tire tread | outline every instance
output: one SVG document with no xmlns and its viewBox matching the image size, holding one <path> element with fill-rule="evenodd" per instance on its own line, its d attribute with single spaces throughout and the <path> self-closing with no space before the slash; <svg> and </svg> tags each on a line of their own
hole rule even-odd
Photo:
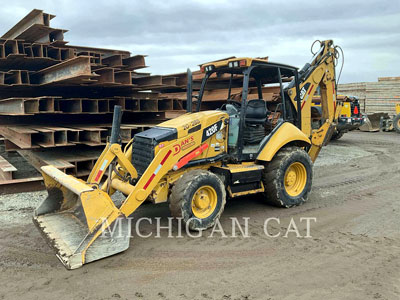
<svg viewBox="0 0 400 300">
<path fill-rule="evenodd" d="M 286 207 L 286 208 L 302 204 L 306 201 L 309 191 L 306 192 L 304 196 L 299 199 L 297 203 L 289 203 L 283 199 L 280 195 L 279 185 L 277 181 L 283 171 L 282 168 L 282 164 L 288 159 L 296 153 L 298 153 L 304 157 L 310 164 L 312 166 L 311 160 L 308 154 L 303 150 L 297 147 L 285 147 L 278 152 L 270 163 L 266 167 L 263 174 L 263 182 L 265 190 L 264 195 L 265 202 L 274 206 L 281 207 Z M 309 190 L 312 188 L 306 186 Z"/>
</svg>

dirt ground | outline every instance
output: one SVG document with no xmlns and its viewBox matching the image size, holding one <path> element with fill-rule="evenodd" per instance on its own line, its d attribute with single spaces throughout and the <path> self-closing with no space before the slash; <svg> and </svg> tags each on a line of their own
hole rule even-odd
<svg viewBox="0 0 400 300">
<path fill-rule="evenodd" d="M 4 196 L 0 197 L 0 299 L 255 299 L 400 299 L 400 135 L 393 133 L 374 133 L 352 132 L 324 148 L 314 168 L 314 186 L 308 202 L 301 206 L 289 209 L 279 209 L 265 205 L 255 196 L 228 201 L 220 221 L 228 237 L 224 238 L 217 232 L 211 239 L 208 233 L 199 238 L 191 238 L 184 234 L 182 238 L 167 238 L 166 232 L 159 238 L 132 238 L 130 248 L 123 253 L 85 266 L 73 271 L 67 271 L 54 255 L 32 223 L 30 218 L 33 208 L 46 196 L 44 192 Z M 170 215 L 166 204 L 156 206 L 149 204 L 140 208 L 133 217 L 162 217 L 164 221 Z M 231 237 L 230 217 L 249 218 L 249 237 Z M 315 217 L 318 222 L 311 222 L 310 238 L 297 238 L 295 232 L 284 236 L 292 217 L 298 227 L 300 234 L 305 235 L 305 222 L 299 222 L 302 217 Z M 265 220 L 272 217 L 280 218 L 280 225 L 272 220 L 267 228 L 271 234 L 282 233 L 278 238 L 266 237 L 263 228 Z M 155 226 L 147 225 L 142 228 L 143 233 L 151 233 Z"/>
</svg>

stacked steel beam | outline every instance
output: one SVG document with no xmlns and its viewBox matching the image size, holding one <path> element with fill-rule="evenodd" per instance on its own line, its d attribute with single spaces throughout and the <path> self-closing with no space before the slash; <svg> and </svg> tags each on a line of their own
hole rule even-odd
<svg viewBox="0 0 400 300">
<path fill-rule="evenodd" d="M 121 105 L 124 111 L 123 124 L 121 134 L 123 142 L 129 141 L 136 133 L 152 126 L 160 121 L 183 112 L 183 100 L 170 98 L 159 98 L 159 89 L 176 88 L 180 84 L 175 76 L 153 76 L 136 71 L 146 67 L 144 54 L 131 56 L 129 51 L 96 48 L 70 45 L 64 39 L 65 29 L 52 28 L 50 22 L 55 16 L 35 9 L 20 21 L 0 38 L 0 133 L 4 138 L 0 160 L 0 192 L 6 190 L 5 185 L 41 179 L 39 174 L 26 169 L 22 172 L 12 164 L 20 164 L 15 155 L 16 150 L 26 161 L 37 169 L 46 164 L 53 164 L 67 173 L 77 176 L 87 176 L 95 160 L 104 146 L 111 127 L 112 112 L 115 105 Z"/>
<path fill-rule="evenodd" d="M 50 27 L 50 21 L 54 16 L 35 9 L 31 12 L 0 38 L 0 133 L 4 138 L 0 150 L 0 192 L 10 192 L 16 190 L 9 187 L 21 183 L 29 183 L 27 189 L 32 189 L 32 183 L 41 180 L 38 171 L 42 165 L 51 164 L 69 174 L 80 177 L 87 176 L 105 144 L 111 128 L 112 114 L 115 105 L 120 105 L 124 111 L 121 130 L 122 142 L 128 142 L 135 134 L 164 120 L 176 117 L 185 112 L 186 88 L 187 81 L 186 73 L 163 75 L 152 75 L 136 71 L 146 67 L 144 54 L 131 56 L 129 51 L 69 45 L 64 39 L 65 29 L 58 29 Z M 239 100 L 241 96 L 242 76 L 237 74 L 232 78 L 214 74 L 210 79 L 203 97 L 202 109 L 215 109 L 224 104 L 228 96 L 228 84 L 232 81 L 231 98 Z M 279 86 L 263 87 L 263 99 L 274 102 L 279 96 Z M 194 91 L 199 90 L 203 74 L 196 70 L 194 74 Z M 258 98 L 257 88 L 252 83 L 249 92 L 249 99 Z M 29 169 L 28 164 L 34 166 Z"/>
</svg>

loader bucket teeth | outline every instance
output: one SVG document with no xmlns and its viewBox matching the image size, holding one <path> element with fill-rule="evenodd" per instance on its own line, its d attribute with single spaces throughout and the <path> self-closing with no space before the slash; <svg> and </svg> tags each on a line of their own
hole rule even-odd
<svg viewBox="0 0 400 300">
<path fill-rule="evenodd" d="M 51 166 L 44 166 L 42 171 L 46 187 L 48 191 L 48 196 L 35 211 L 33 218 L 35 224 L 44 236 L 51 247 L 55 249 L 56 255 L 68 269 L 75 269 L 86 263 L 106 257 L 124 251 L 129 247 L 130 229 L 129 220 L 123 216 L 106 193 L 98 189 L 94 189 L 83 182 L 68 175 Z"/>
</svg>

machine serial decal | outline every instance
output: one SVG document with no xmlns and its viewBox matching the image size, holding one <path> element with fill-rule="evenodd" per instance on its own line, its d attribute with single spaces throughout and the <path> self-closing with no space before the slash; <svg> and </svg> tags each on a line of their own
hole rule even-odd
<svg viewBox="0 0 400 300">
<path fill-rule="evenodd" d="M 183 125 L 183 129 L 186 130 L 188 130 L 190 128 L 200 124 L 200 122 L 197 118 L 196 120 L 194 120 L 188 123 Z"/>
</svg>

